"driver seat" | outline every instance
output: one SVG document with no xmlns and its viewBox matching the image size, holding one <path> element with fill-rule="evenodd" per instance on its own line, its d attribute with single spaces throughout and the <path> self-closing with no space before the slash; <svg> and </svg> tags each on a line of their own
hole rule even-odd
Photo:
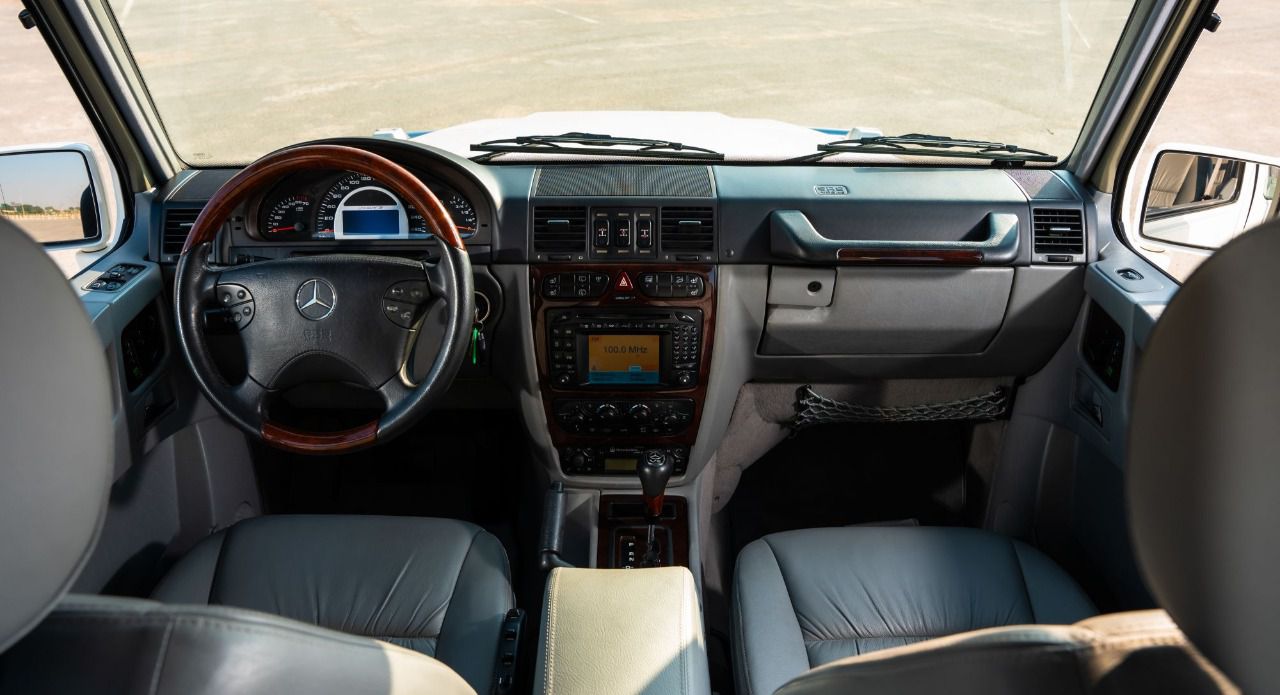
<svg viewBox="0 0 1280 695">
<path fill-rule="evenodd" d="M 495 537 L 474 524 L 448 519 L 366 516 L 298 516 L 264 516 L 243 521 L 202 541 L 167 573 L 151 597 L 167 604 L 208 604 L 255 610 L 338 631 L 385 641 L 438 659 L 458 673 L 480 693 L 490 692 L 503 620 L 514 605 L 505 550 Z"/>
<path fill-rule="evenodd" d="M 23 329 L 8 332 L 0 345 L 0 427 L 0 558 L 0 692 L 213 693 L 432 693 L 470 695 L 491 690 L 503 619 L 513 602 L 506 556 L 497 540 L 474 525 L 451 520 L 377 517 L 266 517 L 243 522 L 198 544 L 162 581 L 153 600 L 65 595 L 94 548 L 105 516 L 113 468 L 112 393 L 100 341 L 79 299 L 43 250 L 17 228 L 0 218 L 0 292 L 40 298 L 40 312 L 30 313 L 19 303 L 0 304 L 0 318 Z"/>
</svg>

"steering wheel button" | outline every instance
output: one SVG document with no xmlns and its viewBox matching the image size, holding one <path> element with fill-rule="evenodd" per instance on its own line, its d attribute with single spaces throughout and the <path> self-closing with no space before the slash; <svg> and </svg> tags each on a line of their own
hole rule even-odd
<svg viewBox="0 0 1280 695">
<path fill-rule="evenodd" d="M 413 324 L 414 314 L 414 308 L 410 303 L 391 300 L 384 300 L 383 305 L 383 311 L 387 318 L 397 325 L 406 328 L 411 328 Z"/>
<path fill-rule="evenodd" d="M 422 304 L 427 298 L 427 283 L 424 281 L 414 281 L 413 280 L 399 282 L 391 286 L 386 293 L 386 297 L 391 300 L 406 301 L 416 304 Z"/>
</svg>

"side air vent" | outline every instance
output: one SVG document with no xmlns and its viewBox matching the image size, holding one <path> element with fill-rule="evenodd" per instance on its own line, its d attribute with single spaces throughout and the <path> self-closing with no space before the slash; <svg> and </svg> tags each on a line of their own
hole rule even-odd
<svg viewBox="0 0 1280 695">
<path fill-rule="evenodd" d="M 715 228 L 714 209 L 709 207 L 664 207 L 661 211 L 659 244 L 663 254 L 712 254 L 715 249 Z"/>
<path fill-rule="evenodd" d="M 1034 209 L 1033 214 L 1033 245 L 1035 260 L 1042 262 L 1084 262 L 1084 227 L 1081 211 L 1073 209 Z"/>
<path fill-rule="evenodd" d="M 535 252 L 546 253 L 582 253 L 586 251 L 587 239 L 586 208 L 575 206 L 538 206 L 533 211 L 533 247 Z"/>
<path fill-rule="evenodd" d="M 201 211 L 201 208 L 184 208 L 170 207 L 165 209 L 164 215 L 161 253 L 163 261 L 171 261 L 176 260 L 196 219 Z"/>
</svg>

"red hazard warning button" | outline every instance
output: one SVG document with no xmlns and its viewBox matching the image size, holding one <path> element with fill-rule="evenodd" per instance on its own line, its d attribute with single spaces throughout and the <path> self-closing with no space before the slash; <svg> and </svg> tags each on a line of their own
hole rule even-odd
<svg viewBox="0 0 1280 695">
<path fill-rule="evenodd" d="M 630 291 L 634 290 L 634 285 L 626 272 L 624 271 L 619 274 L 616 286 L 616 290 L 621 291 Z"/>
</svg>

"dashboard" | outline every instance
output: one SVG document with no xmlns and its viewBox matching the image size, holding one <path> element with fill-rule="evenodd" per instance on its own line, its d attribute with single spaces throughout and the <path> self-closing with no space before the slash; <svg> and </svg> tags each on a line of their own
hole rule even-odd
<svg viewBox="0 0 1280 695">
<path fill-rule="evenodd" d="M 384 183 L 368 175 L 348 172 L 308 172 L 287 177 L 255 203 L 256 212 L 249 216 L 254 222 L 247 231 L 252 238 L 271 243 L 391 240 L 427 240 L 432 237 L 425 219 L 420 212 L 390 191 Z M 474 236 L 478 230 L 479 216 L 472 200 L 452 186 L 416 172 L 444 205 L 464 239 Z"/>
<path fill-rule="evenodd" d="M 740 387 L 749 381 L 843 383 L 853 380 L 1026 376 L 1038 372 L 1067 338 L 1083 297 L 1083 265 L 1098 255 L 1080 184 L 1064 172 L 961 167 L 748 166 L 602 162 L 481 164 L 416 142 L 356 138 L 333 141 L 377 153 L 408 169 L 438 196 L 465 239 L 476 285 L 476 337 L 460 376 L 504 384 L 491 398 L 502 401 L 512 391 L 533 395 L 518 404 L 549 460 L 565 476 L 631 477 L 637 451 L 665 450 L 675 462 L 677 476 L 698 471 L 726 426 Z M 375 178 L 336 169 L 290 173 L 233 213 L 215 247 L 218 261 L 231 265 L 325 253 L 368 253 L 430 260 L 439 253 L 422 216 Z M 201 208 L 237 171 L 210 169 L 184 173 L 159 192 L 159 214 L 153 215 L 152 254 L 163 263 L 174 263 Z M 410 372 L 416 376 L 430 364 L 415 361 Z M 483 397 L 469 385 L 466 399 Z"/>
</svg>

